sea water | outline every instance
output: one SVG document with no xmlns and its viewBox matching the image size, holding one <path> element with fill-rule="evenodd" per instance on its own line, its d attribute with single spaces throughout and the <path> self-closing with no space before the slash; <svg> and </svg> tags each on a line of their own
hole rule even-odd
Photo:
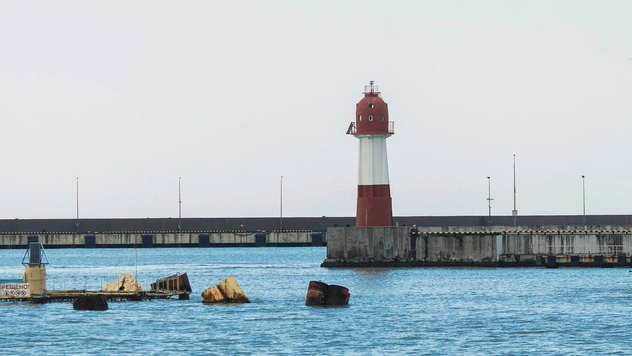
<svg viewBox="0 0 632 356">
<path fill-rule="evenodd" d="M 74 311 L 71 303 L 56 302 L 38 305 L 0 301 L 0 355 L 122 355 L 181 355 L 283 354 L 300 355 L 329 354 L 487 355 L 492 354 L 632 354 L 632 273 L 626 268 L 320 268 L 327 251 L 322 247 L 259 248 L 155 248 L 133 249 L 48 249 L 47 282 L 49 289 L 85 289 L 96 290 L 122 273 L 135 274 L 146 289 L 156 279 L 178 273 L 187 273 L 193 289 L 190 300 L 159 300 L 136 302 L 110 302 L 108 311 Z M 348 287 L 352 296 L 347 307 L 308 307 L 304 305 L 310 279 Z M 230 275 L 235 276 L 252 304 L 204 305 L 200 292 Z M 0 280 L 11 280 L 22 277 L 24 250 L 0 250 Z"/>
</svg>

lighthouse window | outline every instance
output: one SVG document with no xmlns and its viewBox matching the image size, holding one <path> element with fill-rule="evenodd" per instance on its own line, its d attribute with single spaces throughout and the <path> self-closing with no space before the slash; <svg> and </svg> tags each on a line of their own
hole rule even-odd
<svg viewBox="0 0 632 356">
<path fill-rule="evenodd" d="M 374 104 L 373 103 L 369 103 L 369 108 L 373 108 L 374 106 Z"/>
<path fill-rule="evenodd" d="M 368 116 L 369 121 L 373 121 L 373 116 L 371 115 Z"/>
<path fill-rule="evenodd" d="M 360 115 L 358 115 L 358 121 L 362 121 L 362 116 Z"/>
<path fill-rule="evenodd" d="M 383 115 L 381 115 L 381 121 L 384 121 L 385 120 L 385 116 Z"/>
</svg>

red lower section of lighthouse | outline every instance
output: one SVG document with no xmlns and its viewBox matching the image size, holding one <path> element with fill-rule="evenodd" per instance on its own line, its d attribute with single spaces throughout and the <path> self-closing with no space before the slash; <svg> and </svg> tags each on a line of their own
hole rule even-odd
<svg viewBox="0 0 632 356">
<path fill-rule="evenodd" d="M 383 185 L 358 185 L 358 194 L 356 220 L 356 226 L 393 226 L 392 209 L 392 200 L 390 194 L 390 187 L 387 183 Z"/>
</svg>

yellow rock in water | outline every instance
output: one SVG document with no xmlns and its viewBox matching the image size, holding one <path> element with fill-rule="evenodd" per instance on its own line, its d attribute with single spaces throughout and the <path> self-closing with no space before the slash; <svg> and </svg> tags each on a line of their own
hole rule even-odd
<svg viewBox="0 0 632 356">
<path fill-rule="evenodd" d="M 202 292 L 203 303 L 212 303 L 225 302 L 225 298 L 224 296 L 217 286 L 210 286 Z"/>
<path fill-rule="evenodd" d="M 210 286 L 202 292 L 203 303 L 251 303 L 247 297 L 235 278 L 236 277 L 230 276 L 221 281 L 217 286 Z"/>
<path fill-rule="evenodd" d="M 142 291 L 142 286 L 136 281 L 134 279 L 132 275 L 128 273 L 121 273 L 117 278 L 116 282 L 110 282 L 105 284 L 102 289 L 104 291 L 118 291 L 131 292 Z"/>
<path fill-rule="evenodd" d="M 218 287 L 227 300 L 231 302 L 240 303 L 249 303 L 249 300 L 245 294 L 245 293 L 237 281 L 234 276 L 230 276 L 222 280 L 218 285 Z"/>
</svg>

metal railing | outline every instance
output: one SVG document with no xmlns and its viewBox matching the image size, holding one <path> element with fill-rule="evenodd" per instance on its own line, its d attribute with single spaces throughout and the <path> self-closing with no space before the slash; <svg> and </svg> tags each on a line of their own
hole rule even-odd
<svg viewBox="0 0 632 356">
<path fill-rule="evenodd" d="M 351 122 L 349 126 L 348 127 L 346 134 L 357 134 L 357 127 L 355 122 Z M 388 124 L 388 134 L 394 134 L 394 121 L 389 121 Z M 381 132 L 366 132 L 366 134 L 384 134 Z"/>
</svg>

